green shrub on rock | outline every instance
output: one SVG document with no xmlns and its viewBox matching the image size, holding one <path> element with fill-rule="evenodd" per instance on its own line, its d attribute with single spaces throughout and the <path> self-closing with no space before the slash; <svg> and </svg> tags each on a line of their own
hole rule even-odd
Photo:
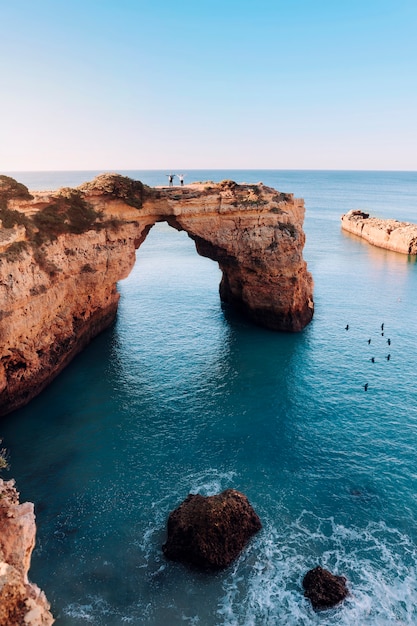
<svg viewBox="0 0 417 626">
<path fill-rule="evenodd" d="M 67 188 L 63 188 L 58 192 L 55 202 L 41 210 L 33 216 L 33 221 L 39 232 L 35 238 L 39 243 L 48 239 L 54 239 L 59 235 L 65 233 L 71 233 L 80 234 L 92 228 L 100 217 L 100 213 L 93 208 L 84 198 L 82 193 L 78 190 Z"/>
<path fill-rule="evenodd" d="M 142 206 L 145 187 L 142 182 L 117 174 L 103 174 L 98 176 L 90 182 L 82 184 L 79 188 L 82 192 L 91 193 L 97 192 L 103 194 L 110 195 L 120 199 L 130 206 L 140 209 Z"/>
<path fill-rule="evenodd" d="M 33 197 L 26 186 L 18 182 L 14 179 L 8 176 L 4 175 L 0 175 L 0 206 L 4 200 L 7 204 L 7 200 L 12 199 L 31 200 Z"/>
</svg>

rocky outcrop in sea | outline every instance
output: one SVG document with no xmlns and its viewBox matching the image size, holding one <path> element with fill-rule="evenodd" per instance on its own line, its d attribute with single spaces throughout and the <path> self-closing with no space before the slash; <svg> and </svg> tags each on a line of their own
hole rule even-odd
<svg viewBox="0 0 417 626">
<path fill-rule="evenodd" d="M 344 600 L 350 594 L 346 584 L 346 577 L 335 575 L 328 570 L 318 566 L 313 569 L 308 571 L 303 580 L 304 596 L 310 600 L 312 605 L 315 610 L 322 610 L 334 607 Z"/>
<path fill-rule="evenodd" d="M 402 222 L 392 219 L 380 219 L 375 217 L 371 217 L 368 213 L 358 210 L 352 210 L 341 217 L 342 223 L 342 229 L 358 236 L 375 246 L 383 248 L 404 254 L 411 255 L 417 255 L 417 225 L 406 222 Z"/>
<path fill-rule="evenodd" d="M 245 495 L 233 489 L 228 489 L 221 493 L 211 496 L 203 496 L 199 494 L 189 494 L 185 500 L 169 515 L 167 529 L 167 540 L 163 547 L 163 552 L 167 558 L 206 569 L 219 569 L 227 567 L 236 559 L 253 535 L 261 529 L 261 521 Z"/>
</svg>

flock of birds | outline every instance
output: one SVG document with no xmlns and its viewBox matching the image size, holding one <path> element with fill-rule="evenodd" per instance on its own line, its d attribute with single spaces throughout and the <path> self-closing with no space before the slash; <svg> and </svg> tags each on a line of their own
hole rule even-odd
<svg viewBox="0 0 417 626">
<path fill-rule="evenodd" d="M 382 323 L 381 326 L 381 336 L 384 336 L 384 323 Z M 364 385 L 364 390 L 367 391 L 370 384 L 366 383 Z M 389 361 L 391 357 L 391 356 L 390 352 L 385 357 L 387 361 Z M 387 342 L 388 346 L 392 345 L 391 344 L 391 339 L 389 338 L 388 337 Z M 371 357 L 371 359 L 370 359 L 372 363 L 375 363 L 375 357 Z M 349 324 L 348 324 L 344 327 L 347 332 L 349 329 Z M 368 341 L 368 345 L 372 344 L 371 343 L 371 338 L 369 338 Z"/>
</svg>

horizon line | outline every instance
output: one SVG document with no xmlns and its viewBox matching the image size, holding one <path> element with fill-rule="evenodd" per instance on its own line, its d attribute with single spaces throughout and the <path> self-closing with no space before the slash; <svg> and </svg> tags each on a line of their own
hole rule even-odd
<svg viewBox="0 0 417 626">
<path fill-rule="evenodd" d="M 0 170 L 0 172 L 14 173 L 71 172 L 92 172 L 101 171 L 106 173 L 110 172 L 125 171 L 141 171 L 152 172 L 180 170 L 184 171 L 188 170 L 189 172 L 198 171 L 261 171 L 306 172 L 378 172 L 393 173 L 397 172 L 412 173 L 417 173 L 417 169 L 366 169 L 344 168 L 273 168 L 269 167 L 265 168 L 255 167 L 254 168 L 224 167 L 217 168 L 209 167 L 207 168 L 201 167 L 199 168 L 100 168 L 78 169 L 28 169 Z"/>
</svg>

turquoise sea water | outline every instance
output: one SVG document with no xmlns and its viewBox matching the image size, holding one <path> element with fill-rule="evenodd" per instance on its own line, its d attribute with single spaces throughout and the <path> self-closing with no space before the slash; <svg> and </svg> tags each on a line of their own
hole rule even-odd
<svg viewBox="0 0 417 626">
<path fill-rule="evenodd" d="M 46 592 L 59 626 L 142 624 L 151 626 L 348 625 L 412 625 L 417 623 L 417 365 L 416 342 L 417 264 L 413 258 L 376 248 L 340 231 L 340 215 L 352 208 L 366 209 L 373 215 L 417 222 L 417 172 L 201 171 L 187 173 L 185 181 L 234 179 L 239 182 L 260 182 L 305 199 L 307 241 L 304 254 L 315 281 L 315 318 L 301 334 L 281 334 L 254 327 L 220 304 L 218 295 L 219 271 L 216 263 L 198 256 L 191 239 L 163 224 L 155 226 L 137 254 L 137 262 L 129 277 L 118 285 L 122 297 L 116 324 L 96 339 L 40 397 L 2 421 L 1 432 L 22 499 L 35 502 L 39 532 L 29 577 Z M 161 551 L 168 513 L 190 493 L 214 494 L 230 486 L 245 492 L 263 522 L 263 528 L 232 567 L 217 574 L 200 573 L 164 559 Z M 307 570 L 319 564 L 347 577 L 351 594 L 343 606 L 316 614 L 302 595 L 301 581 Z M 78 184 L 99 172 L 10 173 L 34 190 Z M 165 172 L 123 172 L 151 185 L 166 184 Z"/>
</svg>

